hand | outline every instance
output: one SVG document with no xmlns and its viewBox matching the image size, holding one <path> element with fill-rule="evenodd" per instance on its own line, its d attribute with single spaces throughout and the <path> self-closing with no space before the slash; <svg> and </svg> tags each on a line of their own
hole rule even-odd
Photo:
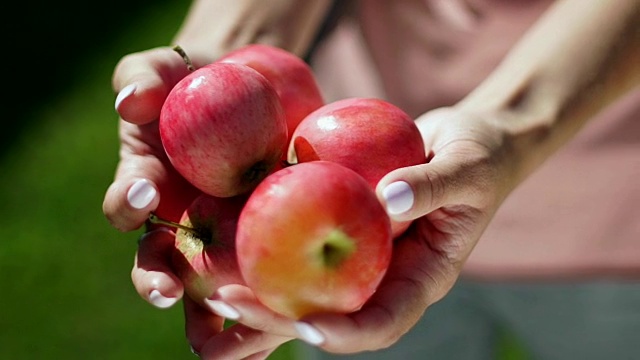
<svg viewBox="0 0 640 360">
<path fill-rule="evenodd" d="M 331 314 L 317 314 L 295 321 L 276 314 L 261 305 L 247 287 L 231 285 L 220 288 L 212 299 L 218 303 L 218 314 L 228 313 L 231 308 L 235 320 L 252 328 L 279 335 L 300 338 L 329 352 L 350 353 L 381 349 L 393 344 L 416 323 L 430 305 L 438 301 L 450 290 L 460 273 L 466 259 L 500 203 L 515 184 L 515 169 L 512 160 L 504 150 L 507 138 L 505 130 L 497 126 L 496 118 L 467 114 L 455 107 L 429 112 L 417 120 L 430 156 L 430 163 L 393 171 L 379 182 L 378 194 L 392 216 L 401 220 L 415 220 L 407 232 L 396 240 L 392 262 L 384 280 L 375 294 L 360 310 L 347 315 Z"/>
<path fill-rule="evenodd" d="M 476 137 L 491 131 L 482 131 L 481 122 L 470 123 L 451 109 L 428 114 L 417 121 L 432 157 L 429 164 L 394 171 L 381 181 L 378 192 L 394 218 L 413 219 L 423 215 L 403 237 L 397 240 L 393 262 L 385 280 L 376 294 L 360 311 L 347 315 L 328 314 L 311 316 L 297 323 L 273 313 L 259 304 L 249 289 L 232 285 L 222 288 L 210 301 L 214 313 L 195 304 L 188 298 L 184 299 L 187 336 L 193 348 L 205 358 L 246 357 L 264 358 L 280 345 L 295 336 L 334 352 L 354 352 L 377 349 L 391 344 L 412 327 L 428 306 L 444 296 L 457 277 L 464 261 L 501 198 L 494 187 L 499 184 L 484 175 L 496 173 L 491 160 L 498 142 Z M 170 48 L 160 48 L 124 57 L 114 72 L 114 89 L 120 92 L 115 106 L 120 114 L 121 158 L 114 182 L 107 191 L 104 204 L 105 214 L 116 228 L 126 231 L 136 229 L 144 223 L 151 211 L 175 221 L 198 192 L 176 173 L 164 154 L 157 131 L 157 120 L 161 105 L 172 86 L 189 72 L 183 60 Z M 134 286 L 143 298 L 158 307 L 170 307 L 183 297 L 183 286 L 170 269 L 168 260 L 173 247 L 174 235 L 170 230 L 159 229 L 147 233 L 141 240 L 132 275 Z M 222 329 L 224 317 L 240 322 L 226 330 Z M 384 190 L 386 185 L 392 184 L 395 191 Z M 416 189 L 408 194 L 396 189 Z M 410 210 L 395 214 L 404 206 Z"/>
<path fill-rule="evenodd" d="M 104 214 L 114 227 L 122 231 L 130 231 L 143 227 L 151 211 L 166 219 L 178 222 L 182 213 L 199 192 L 177 173 L 165 155 L 158 132 L 158 121 L 160 110 L 167 95 L 173 86 L 189 72 L 184 60 L 171 48 L 163 47 L 125 56 L 119 63 L 113 75 L 113 86 L 118 95 L 115 108 L 121 116 L 119 123 L 120 147 L 120 158 L 114 181 L 107 190 L 103 205 Z M 202 354 L 204 358 L 241 358 L 264 359 L 277 347 L 289 338 L 267 335 L 239 324 L 223 330 L 224 319 L 185 297 L 183 301 L 185 312 L 186 334 L 194 352 L 200 352 L 210 338 L 215 337 L 228 345 Z M 141 237 L 132 272 L 133 283 L 140 296 L 158 308 L 166 308 L 172 306 L 184 297 L 183 285 L 170 268 L 170 257 L 174 247 L 175 234 L 166 227 L 152 228 Z M 199 67 L 211 61 L 203 56 L 190 56 L 192 62 Z M 243 347 L 228 346 L 241 340 Z"/>
</svg>

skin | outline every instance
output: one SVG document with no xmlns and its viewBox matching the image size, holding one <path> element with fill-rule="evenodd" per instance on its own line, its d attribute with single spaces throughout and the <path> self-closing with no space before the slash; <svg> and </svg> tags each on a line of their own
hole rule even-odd
<svg viewBox="0 0 640 360">
<path fill-rule="evenodd" d="M 413 206 L 407 212 L 391 215 L 398 220 L 415 220 L 412 226 L 397 243 L 390 268 L 378 291 L 361 310 L 347 315 L 320 314 L 303 318 L 325 338 L 317 345 L 330 352 L 350 353 L 383 348 L 394 343 L 415 324 L 429 306 L 445 296 L 457 278 L 466 259 L 503 199 L 548 157 L 576 133 L 594 114 L 640 83 L 640 29 L 640 0 L 619 0 L 615 7 L 603 1 L 566 0 L 556 2 L 510 52 L 499 67 L 474 91 L 453 107 L 434 110 L 417 118 L 427 152 L 434 154 L 429 163 L 393 171 L 382 178 L 377 188 L 380 201 L 385 204 L 381 189 L 394 181 L 406 181 L 416 197 Z M 156 118 L 167 89 L 186 73 L 169 49 L 159 48 L 125 57 L 114 73 L 114 89 L 117 93 L 127 84 L 136 83 L 140 86 L 134 95 L 124 100 L 118 110 L 127 121 L 121 121 L 123 154 L 113 185 L 105 196 L 105 214 L 118 230 L 137 229 L 157 203 L 139 211 L 127 206 L 125 194 L 133 179 L 143 177 L 164 185 L 159 192 L 190 193 L 176 181 L 168 181 L 169 170 L 161 159 L 155 138 L 145 125 Z M 216 327 L 222 318 L 184 299 L 187 337 L 204 359 L 241 358 L 264 358 L 279 345 L 301 334 L 296 333 L 295 322 L 272 313 L 259 304 L 249 289 L 238 284 L 221 287 L 212 298 L 227 303 L 239 312 L 239 324 L 222 332 Z M 288 17 L 275 14 L 277 8 L 284 13 L 295 6 L 295 1 L 277 2 L 283 6 L 263 10 L 261 17 L 249 11 L 236 19 L 244 34 L 252 33 L 258 20 L 271 16 L 283 21 L 271 29 L 268 21 L 262 21 L 263 30 L 227 40 L 233 26 L 218 27 L 215 35 L 206 35 L 206 26 L 217 21 L 200 21 L 220 1 L 197 1 L 177 39 L 194 44 L 194 49 L 217 49 L 194 59 L 203 63 L 232 44 L 268 39 L 284 47 L 304 48 L 305 39 L 287 39 L 281 28 L 313 28 L 318 22 L 308 21 L 324 14 L 320 9 L 326 2 L 297 2 L 297 6 L 309 8 L 307 21 L 285 21 Z M 180 298 L 184 289 L 168 268 L 162 249 L 173 240 L 171 232 L 157 231 L 146 236 L 139 249 L 132 275 L 134 285 L 143 298 L 148 299 L 153 289 L 167 297 Z M 250 11 L 247 0 L 237 4 Z"/>
</svg>

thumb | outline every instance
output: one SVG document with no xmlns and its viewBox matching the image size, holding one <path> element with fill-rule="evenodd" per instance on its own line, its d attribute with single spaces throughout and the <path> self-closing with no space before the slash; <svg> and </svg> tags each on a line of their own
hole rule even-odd
<svg viewBox="0 0 640 360">
<path fill-rule="evenodd" d="M 416 219 L 444 206 L 465 203 L 473 199 L 469 196 L 472 192 L 470 185 L 471 180 L 464 172 L 464 166 L 462 166 L 453 159 L 442 159 L 434 158 L 429 163 L 397 169 L 384 176 L 379 182 L 376 189 L 378 197 L 385 207 L 390 217 L 397 221 L 408 221 Z"/>
</svg>

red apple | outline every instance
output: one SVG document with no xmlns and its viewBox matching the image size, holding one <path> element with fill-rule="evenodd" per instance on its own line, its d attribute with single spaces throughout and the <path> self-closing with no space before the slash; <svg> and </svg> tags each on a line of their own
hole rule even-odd
<svg viewBox="0 0 640 360">
<path fill-rule="evenodd" d="M 389 218 L 370 186 L 360 175 L 342 165 L 326 161 L 316 161 L 286 167 L 268 176 L 251 194 L 240 216 L 236 241 L 239 266 L 244 279 L 260 301 L 274 311 L 295 319 L 316 312 L 348 313 L 359 309 L 374 292 L 386 272 L 391 258 L 392 242 Z"/>
<path fill-rule="evenodd" d="M 426 163 L 426 153 L 421 135 L 413 119 L 401 109 L 390 103 L 380 99 L 370 98 L 349 98 L 327 104 L 307 116 L 299 125 L 292 135 L 292 139 L 289 145 L 288 158 L 289 163 L 300 163 L 317 160 L 325 160 L 339 163 L 355 171 L 364 177 L 374 189 L 381 178 L 389 172 L 398 168 Z M 398 222 L 392 221 L 393 236 L 396 237 L 407 229 L 411 222 Z"/>
<path fill-rule="evenodd" d="M 284 110 L 290 135 L 304 117 L 325 104 L 313 73 L 309 65 L 297 55 L 283 49 L 263 44 L 251 44 L 229 52 L 218 61 L 244 64 L 253 68 L 259 72 L 271 82 L 279 96 Z"/>
<path fill-rule="evenodd" d="M 254 69 L 240 64 L 212 63 L 194 71 L 180 81 L 170 92 L 161 110 L 159 126 L 160 134 L 165 151 L 175 169 L 187 180 L 202 191 L 212 196 L 227 197 L 251 191 L 281 161 L 283 144 L 287 142 L 287 125 L 277 93 L 269 81 Z"/>
<path fill-rule="evenodd" d="M 185 291 L 190 298 L 201 304 L 208 298 L 221 286 L 229 284 L 245 284 L 238 268 L 235 243 L 237 226 L 239 215 L 246 200 L 246 196 L 222 198 L 201 194 L 190 205 L 184 212 L 178 224 L 156 219 L 153 221 L 164 223 L 177 228 L 172 264 L 174 271 L 184 285 Z"/>
</svg>

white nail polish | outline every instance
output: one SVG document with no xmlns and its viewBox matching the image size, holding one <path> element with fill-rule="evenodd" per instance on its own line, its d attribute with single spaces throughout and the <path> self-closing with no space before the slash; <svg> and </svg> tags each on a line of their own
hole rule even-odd
<svg viewBox="0 0 640 360">
<path fill-rule="evenodd" d="M 387 206 L 387 212 L 391 215 L 395 215 L 403 213 L 411 209 L 414 202 L 414 194 L 412 189 L 408 183 L 403 181 L 397 181 L 388 185 L 383 189 L 382 194 Z"/>
<path fill-rule="evenodd" d="M 156 307 L 161 309 L 165 309 L 170 307 L 174 305 L 178 300 L 178 298 L 169 298 L 164 296 L 157 290 L 152 290 L 150 294 L 149 295 L 149 302 Z"/>
<path fill-rule="evenodd" d="M 127 199 L 129 203 L 133 208 L 138 209 L 143 209 L 149 205 L 153 201 L 157 194 L 156 190 L 149 181 L 145 179 L 142 179 L 135 182 L 130 188 L 127 194 Z"/>
<path fill-rule="evenodd" d="M 221 316 L 227 319 L 234 320 L 239 320 L 240 316 L 239 312 L 234 308 L 228 304 L 222 301 L 205 299 L 205 301 L 209 306 L 212 310 L 212 311 Z"/>
<path fill-rule="evenodd" d="M 321 345 L 325 342 L 325 338 L 320 331 L 311 325 L 305 322 L 295 322 L 294 326 L 300 338 L 304 341 L 312 345 L 317 346 Z"/>
<path fill-rule="evenodd" d="M 115 102 L 115 110 L 118 111 L 118 109 L 123 100 L 125 99 L 135 92 L 137 85 L 135 84 L 129 84 L 120 91 L 117 96 Z"/>
<path fill-rule="evenodd" d="M 201 356 L 200 352 L 196 351 L 194 347 L 191 344 L 190 346 L 190 350 L 195 356 L 199 357 Z"/>
</svg>

